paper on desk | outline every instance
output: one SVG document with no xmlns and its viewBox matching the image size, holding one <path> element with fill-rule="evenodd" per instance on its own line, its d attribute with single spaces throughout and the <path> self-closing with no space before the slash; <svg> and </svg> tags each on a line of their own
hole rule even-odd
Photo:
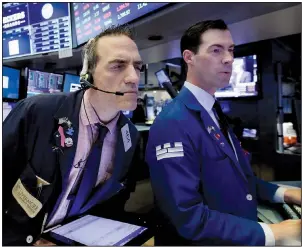
<svg viewBox="0 0 302 247">
<path fill-rule="evenodd" d="M 147 229 L 147 228 L 130 224 L 112 220 L 98 217 L 96 216 L 88 215 L 79 219 L 60 227 L 53 230 L 52 232 L 66 237 L 82 244 L 91 246 L 104 245 L 110 245 L 121 246 L 125 244 L 134 238 Z"/>
</svg>

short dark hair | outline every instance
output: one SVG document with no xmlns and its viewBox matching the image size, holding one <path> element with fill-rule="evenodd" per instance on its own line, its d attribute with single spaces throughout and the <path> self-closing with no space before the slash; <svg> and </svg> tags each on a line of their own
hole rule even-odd
<svg viewBox="0 0 302 247">
<path fill-rule="evenodd" d="M 180 45 L 181 53 L 182 55 L 184 50 L 189 50 L 196 54 L 200 45 L 202 41 L 201 35 L 207 31 L 208 30 L 212 29 L 227 30 L 228 28 L 224 21 L 220 19 L 218 20 L 208 20 L 200 22 L 197 23 L 188 28 L 183 35 L 181 39 Z"/>
<path fill-rule="evenodd" d="M 134 32 L 130 27 L 129 25 L 113 25 L 105 29 L 92 40 L 92 42 L 88 42 L 85 46 L 83 50 L 83 60 L 84 62 L 84 57 L 86 52 L 87 52 L 88 66 L 88 72 L 93 73 L 96 67 L 96 65 L 98 61 L 98 57 L 96 49 L 97 43 L 98 40 L 103 37 L 108 36 L 126 36 L 133 40 L 134 40 Z"/>
</svg>

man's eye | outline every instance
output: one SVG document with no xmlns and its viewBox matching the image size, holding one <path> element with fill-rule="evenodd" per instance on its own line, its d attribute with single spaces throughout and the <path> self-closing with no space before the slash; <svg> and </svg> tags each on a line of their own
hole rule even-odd
<svg viewBox="0 0 302 247">
<path fill-rule="evenodd" d="M 135 66 L 135 69 L 141 72 L 143 69 L 143 67 L 141 66 Z"/>
<path fill-rule="evenodd" d="M 215 53 L 220 53 L 221 50 L 219 48 L 215 48 L 213 51 Z"/>
<path fill-rule="evenodd" d="M 124 66 L 120 64 L 116 64 L 118 65 L 115 65 L 111 68 L 116 69 L 120 69 Z"/>
</svg>

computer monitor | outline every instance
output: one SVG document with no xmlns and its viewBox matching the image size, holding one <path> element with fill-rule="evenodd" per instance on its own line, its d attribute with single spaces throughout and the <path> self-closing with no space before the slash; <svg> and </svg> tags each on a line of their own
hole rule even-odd
<svg viewBox="0 0 302 247">
<path fill-rule="evenodd" d="M 5 66 L 2 67 L 3 75 L 3 79 L 2 77 L 3 85 L 3 101 L 15 101 L 19 99 L 19 93 L 20 81 L 21 71 L 18 69 L 13 68 Z"/>
<path fill-rule="evenodd" d="M 164 69 L 162 69 L 156 72 L 155 73 L 156 76 L 159 84 L 161 88 L 162 87 L 165 88 L 167 92 L 168 92 L 172 99 L 176 97 L 178 93 L 173 87 L 172 84 L 170 77 L 169 77 Z"/>
<path fill-rule="evenodd" d="M 254 139 L 257 138 L 257 129 L 253 129 L 245 128 L 243 130 L 242 137 L 246 138 L 250 138 Z"/>
<path fill-rule="evenodd" d="M 61 2 L 28 2 L 30 3 L 23 2 L 19 3 L 11 2 L 2 5 L 2 10 L 3 20 L 2 29 L 3 59 L 8 59 L 25 56 L 54 52 L 61 49 L 72 48 L 71 23 L 70 16 L 69 3 Z"/>
<path fill-rule="evenodd" d="M 62 92 L 63 90 L 63 75 L 35 70 L 28 69 L 28 82 L 27 93 L 27 97 L 45 93 L 53 93 Z"/>
<path fill-rule="evenodd" d="M 234 58 L 234 59 L 231 77 L 229 83 L 226 87 L 219 89 L 215 92 L 215 98 L 249 98 L 259 96 L 260 87 L 259 58 L 255 53 L 250 55 L 242 56 L 238 56 Z"/>
<path fill-rule="evenodd" d="M 64 78 L 64 83 L 63 92 L 73 92 L 81 89 L 80 78 L 81 77 L 73 74 L 65 73 Z"/>
</svg>

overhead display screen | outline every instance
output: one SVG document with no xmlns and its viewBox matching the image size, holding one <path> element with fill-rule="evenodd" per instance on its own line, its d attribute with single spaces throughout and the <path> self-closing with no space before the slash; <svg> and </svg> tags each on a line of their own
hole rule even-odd
<svg viewBox="0 0 302 247">
<path fill-rule="evenodd" d="M 76 30 L 76 36 L 77 44 L 80 45 L 86 42 L 100 33 L 102 29 L 106 28 L 112 25 L 120 25 L 125 24 L 168 4 L 169 3 L 141 3 L 134 2 L 130 3 L 73 3 L 72 8 L 74 23 Z"/>
<path fill-rule="evenodd" d="M 3 58 L 5 59 L 38 54 L 58 51 L 59 49 L 72 48 L 71 27 L 69 3 L 44 3 L 9 3 L 3 4 L 3 22 L 2 26 L 3 42 Z"/>
</svg>

